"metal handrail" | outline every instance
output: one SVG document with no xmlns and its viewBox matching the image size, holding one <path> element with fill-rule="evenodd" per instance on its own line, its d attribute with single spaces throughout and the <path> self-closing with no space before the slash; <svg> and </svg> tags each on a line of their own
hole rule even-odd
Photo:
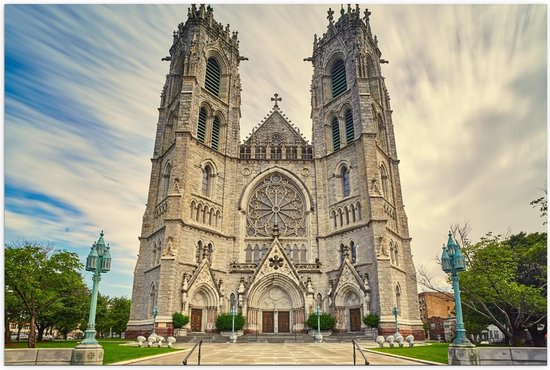
<svg viewBox="0 0 550 370">
<path fill-rule="evenodd" d="M 353 365 L 356 365 L 356 346 L 357 348 L 361 354 L 365 362 L 365 365 L 369 365 L 369 363 L 365 355 L 361 349 L 356 341 L 357 340 L 352 340 L 353 346 Z"/>
<path fill-rule="evenodd" d="M 195 343 L 195 344 L 191 350 L 184 359 L 183 361 L 183 365 L 187 365 L 187 363 L 188 359 L 198 345 L 199 346 L 198 353 L 198 360 L 197 365 L 200 365 L 201 353 L 201 348 L 203 340 L 202 339 Z"/>
</svg>

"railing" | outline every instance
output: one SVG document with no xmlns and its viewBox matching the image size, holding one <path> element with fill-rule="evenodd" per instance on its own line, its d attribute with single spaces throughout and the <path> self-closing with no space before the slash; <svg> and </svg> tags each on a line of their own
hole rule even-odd
<svg viewBox="0 0 550 370">
<path fill-rule="evenodd" d="M 356 365 L 356 347 L 362 356 L 365 362 L 365 365 L 369 365 L 369 363 L 365 355 L 361 349 L 356 341 L 357 340 L 352 340 L 353 348 L 353 365 Z"/>
<path fill-rule="evenodd" d="M 199 340 L 193 347 L 191 350 L 184 359 L 183 361 L 183 365 L 187 365 L 188 359 L 191 355 L 197 346 L 197 345 L 199 346 L 198 353 L 198 358 L 197 365 L 200 365 L 201 355 L 201 348 L 203 340 Z"/>
</svg>

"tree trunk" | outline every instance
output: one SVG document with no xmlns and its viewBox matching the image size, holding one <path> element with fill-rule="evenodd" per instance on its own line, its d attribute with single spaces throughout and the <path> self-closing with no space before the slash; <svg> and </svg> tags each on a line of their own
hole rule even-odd
<svg viewBox="0 0 550 370">
<path fill-rule="evenodd" d="M 39 324 L 37 328 L 38 334 L 38 341 L 42 341 L 43 339 L 44 332 L 46 328 L 47 327 L 43 324 Z"/>
<path fill-rule="evenodd" d="M 518 347 L 523 346 L 525 342 L 525 338 L 523 336 L 521 332 L 519 333 L 514 333 L 511 339 L 511 346 L 516 347 Z"/>
<path fill-rule="evenodd" d="M 33 308 L 30 313 L 30 329 L 28 337 L 28 348 L 36 348 L 36 312 L 34 308 Z"/>
<path fill-rule="evenodd" d="M 11 333 L 9 323 L 9 319 L 6 314 L 5 317 L 5 343 L 10 343 L 11 341 Z"/>
<path fill-rule="evenodd" d="M 537 330 L 537 325 L 533 325 L 528 329 L 531 336 L 532 337 L 534 346 L 539 347 L 545 347 L 546 345 L 545 336 L 547 332 L 546 325 L 545 326 L 544 330 L 541 331 Z"/>
</svg>

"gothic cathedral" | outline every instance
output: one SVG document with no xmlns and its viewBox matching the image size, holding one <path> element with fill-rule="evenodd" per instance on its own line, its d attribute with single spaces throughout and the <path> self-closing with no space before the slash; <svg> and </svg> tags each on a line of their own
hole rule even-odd
<svg viewBox="0 0 550 370">
<path fill-rule="evenodd" d="M 364 328 L 362 318 L 370 313 L 380 315 L 380 335 L 387 335 L 395 331 L 394 306 L 398 309 L 399 329 L 402 335 L 412 334 L 419 339 L 423 338 L 407 220 L 403 205 L 390 101 L 380 69 L 381 53 L 370 27 L 368 10 L 361 14 L 358 6 L 344 8 L 336 15 L 329 9 L 328 28 L 321 38 L 314 37 L 312 57 L 306 59 L 314 65 L 311 90 L 312 144 L 308 143 L 279 107 L 280 98 L 275 93 L 274 104 L 267 116 L 242 143 L 240 129 L 240 90 L 239 63 L 245 59 L 240 55 L 237 34 L 214 20 L 212 7 L 191 5 L 187 19 L 174 33 L 169 57 L 170 67 L 161 97 L 147 204 L 143 220 L 138 258 L 134 273 L 131 312 L 126 334 L 129 338 L 150 333 L 153 325 L 153 307 L 157 307 L 156 334 L 172 334 L 172 314 L 177 311 L 189 316 L 188 331 L 193 332 L 214 332 L 216 316 L 234 308 L 246 317 L 245 332 L 290 333 L 307 331 L 307 317 L 318 308 L 336 317 L 336 330 L 343 332 L 361 332 Z"/>
</svg>

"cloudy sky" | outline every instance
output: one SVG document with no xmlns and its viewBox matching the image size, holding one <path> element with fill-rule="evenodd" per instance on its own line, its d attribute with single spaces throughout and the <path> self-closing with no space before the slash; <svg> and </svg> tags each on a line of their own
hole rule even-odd
<svg viewBox="0 0 550 370">
<path fill-rule="evenodd" d="M 20 239 L 56 242 L 58 247 L 77 252 L 83 262 L 102 229 L 112 249 L 113 270 L 102 278 L 101 291 L 109 295 L 130 295 L 142 218 L 146 201 L 160 94 L 169 65 L 160 59 L 168 54 L 174 29 L 187 18 L 187 5 L 6 5 L 5 10 L 5 118 L 4 125 L 5 207 L 5 243 Z M 547 5 L 376 5 L 370 5 L 372 30 L 377 35 L 384 59 L 391 61 L 381 67 L 391 98 L 405 207 L 408 216 L 415 264 L 441 276 L 434 257 L 440 253 L 449 225 L 469 220 L 474 240 L 490 231 L 497 233 L 545 231 L 539 212 L 528 203 L 542 195 L 547 177 Z M 283 99 L 279 106 L 307 137 L 311 139 L 310 94 L 311 64 L 302 60 L 312 54 L 313 35 L 326 32 L 328 7 L 338 10 L 340 5 L 218 5 L 214 5 L 214 18 L 239 32 L 241 54 L 250 60 L 241 64 L 242 98 L 241 137 L 245 137 L 273 106 L 269 98 L 277 91 Z"/>
</svg>

